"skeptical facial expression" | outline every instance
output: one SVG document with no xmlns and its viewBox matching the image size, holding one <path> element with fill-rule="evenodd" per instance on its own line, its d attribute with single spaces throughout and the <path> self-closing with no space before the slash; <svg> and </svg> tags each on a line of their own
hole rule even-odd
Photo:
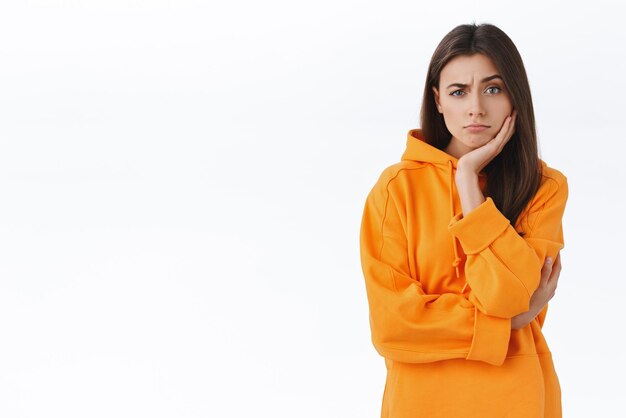
<svg viewBox="0 0 626 418">
<path fill-rule="evenodd" d="M 438 113 L 442 113 L 447 129 L 452 135 L 451 144 L 469 151 L 485 144 L 495 137 L 503 125 L 505 119 L 513 110 L 511 101 L 507 90 L 495 65 L 490 58 L 483 54 L 477 53 L 470 56 L 464 55 L 455 57 L 445 65 L 440 74 L 439 87 L 433 87 Z M 484 125 L 484 128 L 470 128 L 472 124 Z"/>
</svg>

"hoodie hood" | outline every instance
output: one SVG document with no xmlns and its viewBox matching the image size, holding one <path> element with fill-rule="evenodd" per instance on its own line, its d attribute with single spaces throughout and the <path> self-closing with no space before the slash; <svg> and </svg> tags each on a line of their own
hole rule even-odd
<svg viewBox="0 0 626 418">
<path fill-rule="evenodd" d="M 457 168 L 458 160 L 457 158 L 427 143 L 420 128 L 408 130 L 406 145 L 406 148 L 401 158 L 403 160 L 407 160 L 431 163 L 440 167 L 446 169 L 451 165 L 455 169 Z"/>
</svg>

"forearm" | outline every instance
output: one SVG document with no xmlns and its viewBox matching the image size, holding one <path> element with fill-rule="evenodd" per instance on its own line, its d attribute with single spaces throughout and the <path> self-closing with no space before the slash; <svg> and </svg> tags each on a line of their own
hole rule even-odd
<svg viewBox="0 0 626 418">
<path fill-rule="evenodd" d="M 520 329 L 524 327 L 534 320 L 538 313 L 532 309 L 528 311 L 521 314 L 517 315 L 511 319 L 511 329 Z"/>
<path fill-rule="evenodd" d="M 463 216 L 465 216 L 485 201 L 485 198 L 480 188 L 478 175 L 475 173 L 466 171 L 461 168 L 458 168 L 455 178 L 455 182 L 457 186 L 462 208 Z"/>
</svg>

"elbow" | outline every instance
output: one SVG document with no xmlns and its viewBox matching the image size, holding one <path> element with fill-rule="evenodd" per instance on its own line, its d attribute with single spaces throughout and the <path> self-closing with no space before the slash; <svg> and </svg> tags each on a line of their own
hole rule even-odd
<svg viewBox="0 0 626 418">
<path fill-rule="evenodd" d="M 393 323 L 383 323 L 386 321 L 381 321 L 374 317 L 370 317 L 371 341 L 379 353 L 387 352 L 392 347 L 396 347 L 400 345 L 401 337 L 399 336 Z"/>
</svg>

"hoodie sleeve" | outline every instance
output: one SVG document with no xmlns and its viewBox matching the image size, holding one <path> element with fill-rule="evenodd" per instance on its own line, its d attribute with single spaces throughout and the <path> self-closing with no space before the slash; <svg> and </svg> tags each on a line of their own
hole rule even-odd
<svg viewBox="0 0 626 418">
<path fill-rule="evenodd" d="M 423 363 L 456 358 L 481 361 L 495 365 L 501 365 L 506 357 L 511 331 L 511 319 L 487 315 L 475 306 L 461 293 L 426 294 L 420 282 L 411 276 L 409 269 L 407 237 L 405 233 L 406 216 L 402 216 L 388 189 L 389 181 L 380 180 L 367 196 L 362 218 L 360 234 L 360 254 L 368 301 L 372 344 L 382 357 L 402 362 Z"/>
<path fill-rule="evenodd" d="M 522 237 L 495 205 L 490 197 L 464 217 L 462 213 L 455 215 L 448 226 L 449 231 L 459 240 L 467 258 L 465 265 L 466 279 L 472 290 L 468 299 L 483 311 L 497 317 L 510 318 L 518 314 L 528 311 L 531 297 L 540 284 L 541 272 L 545 259 L 550 255 L 554 261 L 557 254 L 564 246 L 562 224 L 562 219 L 568 195 L 567 179 L 562 174 L 554 178 L 549 177 L 545 180 L 526 211 L 520 217 L 526 233 Z M 540 321 L 542 326 L 546 308 Z"/>
</svg>

